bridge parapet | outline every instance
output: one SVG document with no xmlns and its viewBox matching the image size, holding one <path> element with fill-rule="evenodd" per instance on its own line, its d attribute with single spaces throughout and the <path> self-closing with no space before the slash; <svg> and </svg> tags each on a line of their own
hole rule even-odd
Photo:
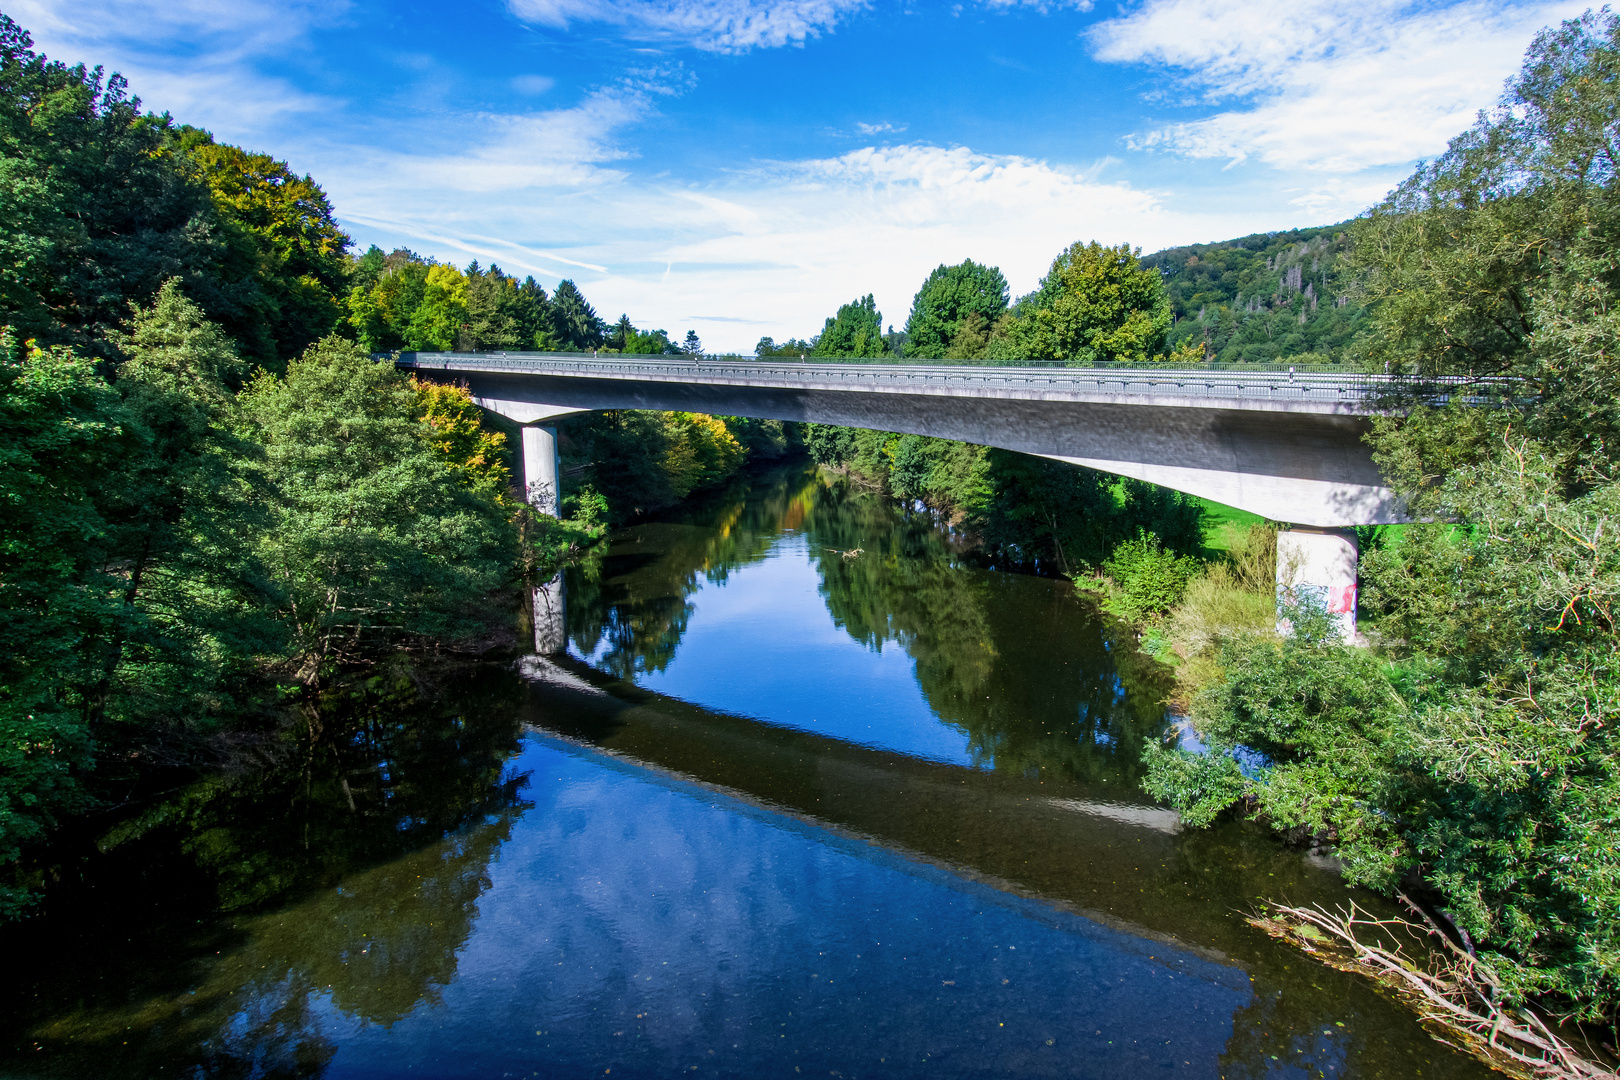
<svg viewBox="0 0 1620 1080">
<path fill-rule="evenodd" d="M 1168 406 L 1183 405 L 1265 411 L 1365 414 L 1376 410 L 1378 400 L 1403 383 L 1398 377 L 1350 372 L 1210 370 L 1137 367 L 994 366 L 981 364 L 862 363 L 815 360 L 591 357 L 580 354 L 516 353 L 406 353 L 397 356 L 399 366 L 426 371 L 471 372 L 639 382 L 700 384 L 948 396 L 994 397 Z M 1443 403 L 1451 387 L 1444 381 L 1427 383 L 1430 399 Z"/>
</svg>

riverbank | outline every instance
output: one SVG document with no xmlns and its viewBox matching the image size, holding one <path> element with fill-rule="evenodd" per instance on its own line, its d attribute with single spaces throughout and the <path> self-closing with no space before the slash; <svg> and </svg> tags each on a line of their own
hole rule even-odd
<svg viewBox="0 0 1620 1080">
<path fill-rule="evenodd" d="M 1352 894 L 1332 872 L 1241 821 L 1190 831 L 1140 791 L 1142 745 L 1171 731 L 1163 671 L 1064 580 L 986 569 L 933 520 L 802 465 L 782 464 L 614 532 L 565 578 L 569 656 L 553 662 L 568 678 L 527 682 L 504 664 L 467 668 L 459 679 L 403 681 L 327 716 L 283 768 L 169 817 L 106 851 L 71 903 L 0 939 L 25 974 L 0 995 L 0 1073 L 159 1076 L 182 1064 L 217 1074 L 252 1067 L 290 1072 L 544 1073 L 753 1076 L 815 1067 L 844 1075 L 1134 1075 L 1172 1068 L 1209 1075 L 1267 1072 L 1275 1059 L 1332 1075 L 1483 1078 L 1482 1069 L 1429 1040 L 1406 1014 L 1348 975 L 1311 969 L 1235 913 L 1266 888 L 1329 904 Z"/>
</svg>

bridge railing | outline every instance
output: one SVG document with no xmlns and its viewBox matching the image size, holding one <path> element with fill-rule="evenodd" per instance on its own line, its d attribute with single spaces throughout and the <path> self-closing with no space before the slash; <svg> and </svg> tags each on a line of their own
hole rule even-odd
<svg viewBox="0 0 1620 1080">
<path fill-rule="evenodd" d="M 675 355 L 642 356 L 512 352 L 376 354 L 379 360 L 392 357 L 399 366 L 424 370 L 502 372 L 660 381 L 763 381 L 788 384 L 919 391 L 987 390 L 1060 391 L 1114 395 L 1364 403 L 1419 384 L 1401 377 L 1362 372 L 1291 368 L 1283 365 L 1169 367 L 1161 365 L 1108 365 L 1073 367 L 1057 363 L 1011 364 L 898 361 L 880 362 L 862 359 Z M 1431 402 L 1445 402 L 1461 379 L 1430 379 L 1422 382 L 1423 396 Z"/>
</svg>

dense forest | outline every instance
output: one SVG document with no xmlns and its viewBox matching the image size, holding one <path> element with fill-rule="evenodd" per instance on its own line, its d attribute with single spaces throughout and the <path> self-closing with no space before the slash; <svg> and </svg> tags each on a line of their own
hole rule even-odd
<svg viewBox="0 0 1620 1080">
<path fill-rule="evenodd" d="M 602 533 L 608 522 L 668 504 L 794 445 L 784 425 L 692 414 L 605 414 L 570 429 L 585 456 L 561 522 L 531 510 L 512 494 L 509 442 L 460 388 L 417 381 L 372 358 L 374 349 L 517 348 L 675 352 L 666 333 L 602 320 L 570 280 L 551 290 L 474 263 L 464 270 L 403 251 L 354 253 L 320 185 L 270 156 L 223 144 L 206 132 L 143 111 L 120 77 L 39 56 L 25 31 L 0 14 L 0 198 L 8 221 L 0 241 L 0 669 L 0 918 L 23 914 L 64 868 L 52 845 L 71 833 L 97 830 L 200 775 L 233 775 L 284 755 L 292 727 L 319 724 L 314 702 L 334 687 L 434 655 L 476 654 L 517 644 L 524 591 Z"/>
<path fill-rule="evenodd" d="M 1259 234 L 1228 241 L 1167 249 L 1141 258 L 1141 265 L 1162 273 L 1174 321 L 1167 340 L 1172 349 L 1192 342 L 1202 346 L 1204 358 L 1222 363 L 1285 362 L 1354 364 L 1366 326 L 1357 272 L 1346 257 L 1350 249 L 1350 224 Z"/>
</svg>

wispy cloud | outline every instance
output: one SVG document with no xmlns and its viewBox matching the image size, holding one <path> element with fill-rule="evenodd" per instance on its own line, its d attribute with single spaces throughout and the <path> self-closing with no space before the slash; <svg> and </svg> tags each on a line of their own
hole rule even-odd
<svg viewBox="0 0 1620 1080">
<path fill-rule="evenodd" d="M 57 0 L 12 0 L 6 6 L 9 15 L 32 32 L 41 51 L 71 62 L 89 58 L 123 74 L 149 107 L 170 111 L 187 123 L 233 131 L 238 137 L 270 131 L 291 116 L 329 112 L 334 103 L 277 75 L 263 73 L 251 61 L 293 49 L 313 28 L 343 19 L 350 4 L 345 0 L 235 0 L 226 4 L 207 0 L 174 0 L 159 4 L 140 4 L 114 0 L 84 0 L 70 4 Z"/>
<path fill-rule="evenodd" d="M 1010 10 L 1022 8 L 1034 9 L 1043 15 L 1055 10 L 1070 9 L 1082 12 L 1090 11 L 1094 6 L 1093 0 L 980 0 L 981 6 L 995 10 Z"/>
<path fill-rule="evenodd" d="M 755 48 L 799 45 L 832 29 L 844 17 L 867 6 L 866 0 L 725 0 L 507 0 L 511 12 L 523 21 L 561 29 L 573 24 L 604 24 L 618 27 L 628 36 L 641 40 L 686 45 L 711 52 L 736 53 Z"/>
<path fill-rule="evenodd" d="M 409 193 L 344 194 L 339 206 L 365 204 L 371 229 L 444 258 L 493 260 L 510 270 L 576 278 L 598 309 L 677 332 L 696 328 L 714 348 L 747 349 L 762 332 L 778 337 L 812 334 L 839 304 L 872 290 L 888 322 L 903 324 L 913 291 L 934 266 L 969 257 L 1001 266 L 1019 292 L 1033 287 L 1058 250 L 1077 239 L 1128 240 L 1148 247 L 1240 234 L 1264 226 L 1259 216 L 1202 217 L 1174 212 L 1154 194 L 1104 180 L 1094 170 L 1068 168 L 1028 157 L 980 154 L 967 148 L 910 144 L 863 148 L 837 157 L 761 163 L 700 187 L 649 183 L 602 166 L 579 184 L 514 190 L 470 204 L 455 192 L 413 182 Z M 396 178 L 435 175 L 402 155 L 387 166 Z"/>
<path fill-rule="evenodd" d="M 537 96 L 549 91 L 555 86 L 555 79 L 545 76 L 533 74 L 527 74 L 514 77 L 509 81 L 514 90 L 526 95 Z"/>
<path fill-rule="evenodd" d="M 1232 106 L 1205 119 L 1167 124 L 1140 132 L 1130 141 L 1133 148 L 1239 162 L 1252 158 L 1289 170 L 1345 174 L 1411 161 L 1435 153 L 1497 97 L 1536 29 L 1580 11 L 1585 4 L 1568 0 L 1510 2 L 1474 0 L 1445 4 L 1382 0 L 1347 5 L 1338 0 L 1256 0 L 1238 6 L 1222 0 L 1149 0 L 1131 12 L 1093 27 L 1090 35 L 1095 57 L 1109 62 L 1150 64 L 1176 71 L 1176 81 L 1160 90 L 1160 101 L 1228 103 Z"/>
<path fill-rule="evenodd" d="M 854 127 L 860 135 L 868 137 L 880 134 L 891 133 L 900 134 L 906 130 L 906 125 L 897 126 L 887 122 L 872 124 L 857 122 Z"/>
</svg>

